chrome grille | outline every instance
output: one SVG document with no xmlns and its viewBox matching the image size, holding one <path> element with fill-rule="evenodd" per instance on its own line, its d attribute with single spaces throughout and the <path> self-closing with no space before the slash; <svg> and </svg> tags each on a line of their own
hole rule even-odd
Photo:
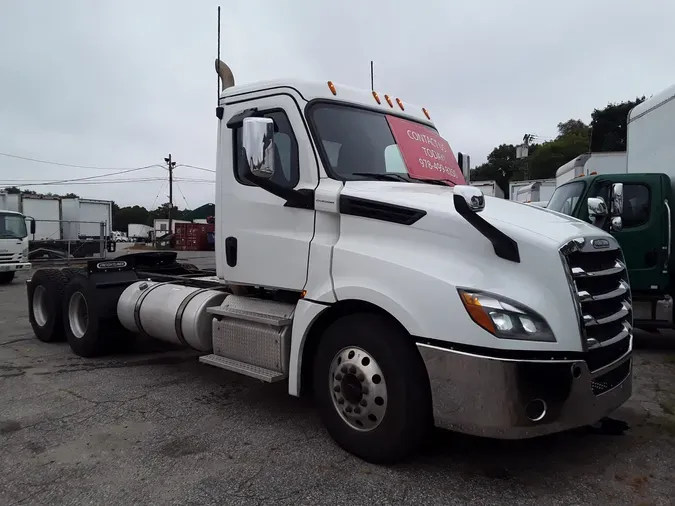
<svg viewBox="0 0 675 506">
<path fill-rule="evenodd" d="M 0 253 L 0 264 L 7 263 L 14 263 L 19 261 L 20 253 Z"/>
<path fill-rule="evenodd" d="M 588 353 L 588 364 L 592 371 L 597 370 L 617 360 L 630 351 L 633 319 L 632 301 L 627 271 L 622 253 L 615 239 L 601 238 L 578 238 L 565 245 L 561 250 L 574 298 L 577 306 L 580 332 L 584 341 L 584 348 Z"/>
</svg>

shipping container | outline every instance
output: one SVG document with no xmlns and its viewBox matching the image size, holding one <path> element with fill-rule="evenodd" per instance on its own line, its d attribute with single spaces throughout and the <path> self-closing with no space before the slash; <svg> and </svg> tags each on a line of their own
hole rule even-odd
<svg viewBox="0 0 675 506">
<path fill-rule="evenodd" d="M 177 223 L 175 227 L 175 249 L 182 251 L 206 251 L 208 248 L 208 238 L 209 224 L 190 223 Z"/>
</svg>

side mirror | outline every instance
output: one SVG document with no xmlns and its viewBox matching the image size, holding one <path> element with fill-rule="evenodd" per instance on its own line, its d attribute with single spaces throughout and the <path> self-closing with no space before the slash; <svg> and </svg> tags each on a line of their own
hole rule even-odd
<svg viewBox="0 0 675 506">
<path fill-rule="evenodd" d="M 589 217 L 593 224 L 596 224 L 596 221 L 607 216 L 608 213 L 607 206 L 603 198 L 599 197 L 590 197 L 587 201 L 588 211 Z"/>
<path fill-rule="evenodd" d="M 460 167 L 466 183 L 469 184 L 470 180 L 470 156 L 462 153 L 458 151 L 457 158 L 458 164 Z"/>
<path fill-rule="evenodd" d="M 623 211 L 623 183 L 616 183 L 612 184 L 610 196 L 611 202 L 611 207 L 610 211 L 612 216 L 616 217 L 621 215 Z"/>
<path fill-rule="evenodd" d="M 611 218 L 610 225 L 610 229 L 611 231 L 615 231 L 617 232 L 622 230 L 622 219 L 620 216 L 616 216 Z"/>
<path fill-rule="evenodd" d="M 275 169 L 274 143 L 273 139 L 274 131 L 274 123 L 271 118 L 248 117 L 243 120 L 242 131 L 242 154 L 248 163 L 248 169 L 251 175 L 258 178 L 269 179 L 274 175 Z"/>
<path fill-rule="evenodd" d="M 455 195 L 462 197 L 471 211 L 475 212 L 479 212 L 483 210 L 485 206 L 484 196 L 481 190 L 473 186 L 465 185 L 455 185 L 453 188 Z"/>
<path fill-rule="evenodd" d="M 34 219 L 30 219 L 30 234 L 33 235 L 36 233 L 36 223 Z"/>
</svg>

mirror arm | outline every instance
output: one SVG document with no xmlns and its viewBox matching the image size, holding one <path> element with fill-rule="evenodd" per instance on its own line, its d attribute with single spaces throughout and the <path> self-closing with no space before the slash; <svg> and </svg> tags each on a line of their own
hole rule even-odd
<svg viewBox="0 0 675 506">
<path fill-rule="evenodd" d="M 307 189 L 296 190 L 284 187 L 269 179 L 258 177 L 250 173 L 246 177 L 249 181 L 272 194 L 286 201 L 284 207 L 290 207 L 314 210 L 314 191 Z"/>
<path fill-rule="evenodd" d="M 520 258 L 518 245 L 516 241 L 495 227 L 470 208 L 464 198 L 460 195 L 455 194 L 453 197 L 455 208 L 462 217 L 480 233 L 492 243 L 495 254 L 499 257 L 516 263 L 520 263 Z"/>
</svg>

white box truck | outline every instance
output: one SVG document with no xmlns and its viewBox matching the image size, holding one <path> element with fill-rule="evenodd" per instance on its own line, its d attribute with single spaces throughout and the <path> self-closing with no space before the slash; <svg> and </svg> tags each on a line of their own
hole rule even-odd
<svg viewBox="0 0 675 506">
<path fill-rule="evenodd" d="M 580 155 L 571 160 L 557 169 L 556 174 L 556 187 L 568 182 L 577 177 L 592 175 L 614 174 L 626 172 L 627 157 L 625 152 L 604 152 L 600 153 L 589 153 Z"/>
<path fill-rule="evenodd" d="M 128 231 L 127 235 L 132 242 L 145 242 L 150 240 L 150 234 L 153 230 L 154 227 L 143 224 L 128 224 Z"/>
<path fill-rule="evenodd" d="M 139 253 L 90 263 L 85 273 L 38 270 L 26 286 L 33 332 L 44 342 L 65 338 L 75 354 L 86 357 L 103 354 L 124 332 L 139 333 L 199 350 L 200 362 L 268 382 L 285 382 L 289 395 L 312 394 L 327 431 L 342 448 L 371 462 L 393 462 L 414 453 L 427 438 L 433 425 L 493 438 L 528 438 L 594 423 L 624 403 L 632 393 L 632 338 L 630 310 L 607 314 L 591 302 L 596 297 L 630 299 L 630 292 L 606 294 L 607 276 L 625 277 L 621 251 L 612 235 L 570 217 L 497 198 L 485 199 L 480 189 L 466 184 L 449 144 L 438 133 L 427 110 L 393 97 L 327 82 L 275 81 L 234 86 L 234 77 L 224 62 L 215 62 L 223 87 L 215 110 L 218 123 L 216 166 L 216 270 L 199 273 L 176 262 L 176 252 Z M 400 153 L 401 160 L 385 157 L 385 152 Z M 325 146 L 339 147 L 332 158 Z M 36 315 L 49 315 L 43 325 Z"/>
<path fill-rule="evenodd" d="M 509 200 L 524 203 L 537 203 L 543 206 L 551 197 L 555 190 L 556 184 L 555 178 L 545 180 L 514 181 L 509 184 Z"/>
<path fill-rule="evenodd" d="M 495 197 L 503 199 L 504 197 L 504 192 L 494 179 L 489 181 L 477 181 L 471 182 L 471 186 L 478 188 L 486 196 Z"/>
</svg>

